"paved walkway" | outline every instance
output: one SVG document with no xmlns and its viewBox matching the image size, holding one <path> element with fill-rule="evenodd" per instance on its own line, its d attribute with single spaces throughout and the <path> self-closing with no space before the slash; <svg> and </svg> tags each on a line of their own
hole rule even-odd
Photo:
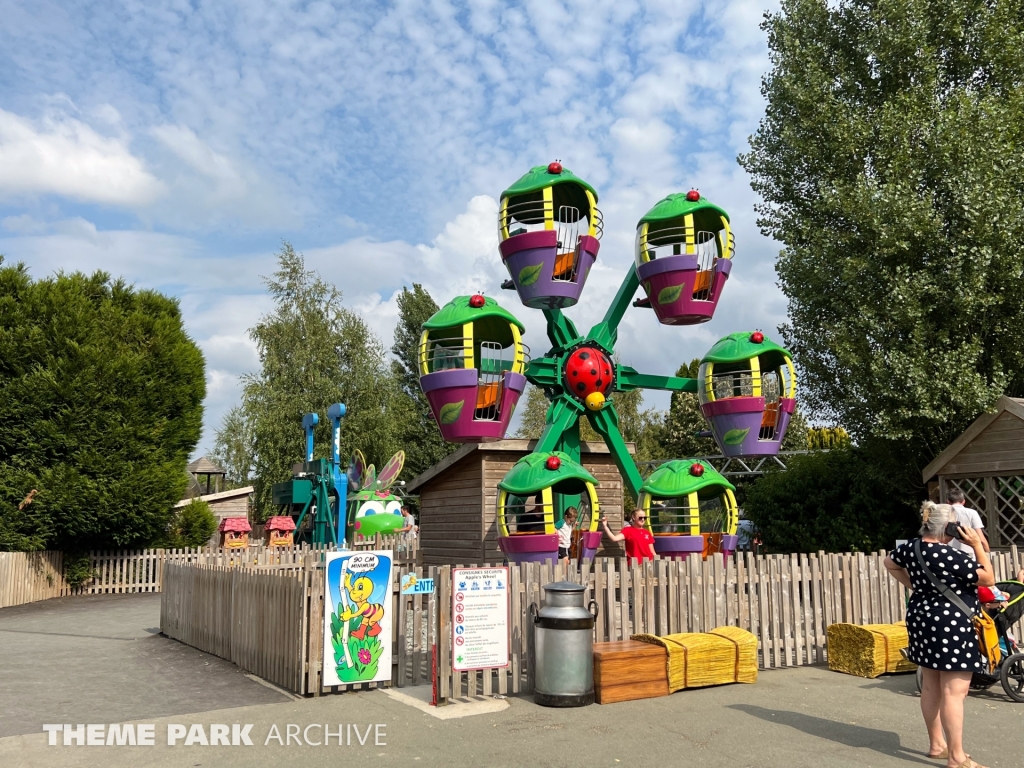
<svg viewBox="0 0 1024 768">
<path fill-rule="evenodd" d="M 167 768 L 270 766 L 335 767 L 343 763 L 458 767 L 501 766 L 707 766 L 711 768 L 850 768 L 942 765 L 923 756 L 926 746 L 912 674 L 865 680 L 814 668 L 762 672 L 758 683 L 681 692 L 665 698 L 569 710 L 540 709 L 529 699 L 509 698 L 509 708 L 461 719 L 440 720 L 377 691 L 295 701 L 251 681 L 225 663 L 144 632 L 157 622 L 139 620 L 152 614 L 152 598 L 96 600 L 96 614 L 108 616 L 105 626 L 87 618 L 86 602 L 47 603 L 48 627 L 77 628 L 60 635 L 37 635 L 13 654 L 0 655 L 0 697 L 5 726 L 12 711 L 21 725 L 6 731 L 27 734 L 0 739 L 0 766 L 108 768 L 143 765 Z M 976 758 L 995 768 L 1024 766 L 1024 707 L 994 693 L 970 697 L 967 709 L 968 746 Z M 131 721 L 155 724 L 156 747 L 48 747 L 41 722 L 108 723 Z M 251 747 L 167 746 L 170 725 L 204 725 L 250 724 Z M 285 741 L 290 723 L 307 733 L 310 741 L 321 741 L 325 722 L 335 731 L 341 723 L 352 745 L 336 746 L 283 745 L 267 735 L 277 730 Z M 39 606 L 0 611 L 0 641 L 6 650 L 17 611 L 25 622 Z M 364 734 L 375 724 L 381 725 L 381 744 Z M 112 620 L 119 617 L 140 632 L 119 631 Z M 61 658 L 51 666 L 45 660 L 56 652 Z M 20 677 L 13 683 L 6 678 L 12 670 Z M 150 654 L 133 651 L 149 646 Z"/>
</svg>

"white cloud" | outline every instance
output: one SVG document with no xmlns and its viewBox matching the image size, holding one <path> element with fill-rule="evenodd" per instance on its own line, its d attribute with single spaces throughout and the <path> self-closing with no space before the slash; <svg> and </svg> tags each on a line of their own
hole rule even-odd
<svg viewBox="0 0 1024 768">
<path fill-rule="evenodd" d="M 143 162 L 132 154 L 124 138 L 103 136 L 82 121 L 57 113 L 35 122 L 0 108 L 0 195 L 9 199 L 55 194 L 81 201 L 131 207 L 151 204 L 165 192 L 163 185 L 149 173 Z"/>
</svg>

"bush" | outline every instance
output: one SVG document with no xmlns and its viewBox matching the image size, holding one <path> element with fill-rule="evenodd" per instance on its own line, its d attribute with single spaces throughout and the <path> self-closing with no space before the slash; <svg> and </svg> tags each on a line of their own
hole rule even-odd
<svg viewBox="0 0 1024 768">
<path fill-rule="evenodd" d="M 186 505 L 177 510 L 168 529 L 168 534 L 165 546 L 173 548 L 198 547 L 207 545 L 210 538 L 217 529 L 218 522 L 208 503 L 195 497 Z"/>
<path fill-rule="evenodd" d="M 829 452 L 818 452 L 790 458 L 787 470 L 771 471 L 745 489 L 744 510 L 759 532 L 763 546 L 768 552 L 867 551 L 891 548 L 896 540 L 912 535 L 918 524 L 916 513 L 917 502 L 909 480 L 885 451 L 846 446 Z"/>
<path fill-rule="evenodd" d="M 34 282 L 23 265 L 7 266 L 0 263 L 0 548 L 99 549 L 146 546 L 165 532 L 173 505 L 181 496 L 187 480 L 186 463 L 200 436 L 205 385 L 203 356 L 184 330 L 178 302 L 151 290 L 138 290 L 105 274 L 62 274 Z M 18 506 L 34 488 L 39 494 L 19 512 Z"/>
<path fill-rule="evenodd" d="M 72 589 L 76 589 L 80 587 L 86 582 L 94 577 L 94 574 L 91 567 L 91 561 L 88 553 L 80 552 L 65 552 L 63 559 L 63 563 L 64 577 L 66 582 Z"/>
</svg>

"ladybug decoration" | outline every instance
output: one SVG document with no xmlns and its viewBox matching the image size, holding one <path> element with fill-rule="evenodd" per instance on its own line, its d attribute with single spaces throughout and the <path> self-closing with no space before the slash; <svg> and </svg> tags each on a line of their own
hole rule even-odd
<svg viewBox="0 0 1024 768">
<path fill-rule="evenodd" d="M 699 191 L 695 189 L 691 189 L 686 195 L 686 199 L 691 202 L 698 202 L 700 199 L 700 195 Z"/>
<path fill-rule="evenodd" d="M 561 465 L 561 460 L 556 456 L 551 456 L 547 458 L 545 465 L 548 470 L 555 471 L 559 469 Z"/>
<path fill-rule="evenodd" d="M 690 474 L 695 477 L 699 477 L 703 476 L 705 469 L 703 465 L 699 463 L 693 463 L 690 468 Z"/>
<path fill-rule="evenodd" d="M 751 334 L 750 339 L 752 343 L 757 344 L 762 344 L 764 341 L 764 334 L 760 331 L 756 331 Z"/>
<path fill-rule="evenodd" d="M 469 302 L 469 307 L 476 308 L 481 308 L 485 306 L 486 301 L 484 296 L 480 294 L 475 294 L 470 297 Z"/>
<path fill-rule="evenodd" d="M 606 353 L 596 347 L 580 347 L 571 354 L 566 362 L 564 372 L 564 385 L 567 392 L 580 401 L 587 402 L 590 395 L 600 393 L 603 397 L 609 392 L 613 383 L 614 373 L 612 362 Z M 591 398 L 590 402 L 599 401 L 602 405 L 605 398 Z"/>
</svg>

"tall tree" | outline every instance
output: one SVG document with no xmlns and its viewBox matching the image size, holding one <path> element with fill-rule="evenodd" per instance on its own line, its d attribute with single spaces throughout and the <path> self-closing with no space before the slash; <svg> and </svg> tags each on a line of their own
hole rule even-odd
<svg viewBox="0 0 1024 768">
<path fill-rule="evenodd" d="M 710 429 L 701 412 L 697 396 L 691 393 L 676 392 L 672 394 L 669 411 L 666 417 L 664 442 L 666 454 L 673 458 L 685 458 L 712 455 L 719 453 L 713 439 L 709 437 L 699 437 L 698 433 Z M 697 357 L 689 362 L 681 365 L 675 375 L 686 378 L 697 378 L 700 361 Z"/>
<path fill-rule="evenodd" d="M 1024 173 L 1024 4 L 1019 0 L 913 0 L 881 3 L 874 0 L 783 0 L 780 12 L 765 15 L 772 67 L 762 83 L 768 108 L 747 154 L 739 159 L 762 198 L 760 228 L 785 246 L 776 263 L 781 287 L 789 301 L 789 322 L 782 332 L 802 370 L 805 395 L 817 416 L 843 424 L 858 443 L 872 438 L 903 443 L 905 455 L 920 468 L 1002 393 L 1024 394 L 1024 208 L 1020 205 Z"/>
<path fill-rule="evenodd" d="M 63 274 L 33 282 L 24 265 L 6 266 L 0 263 L 0 549 L 62 548 L 72 550 L 143 546 L 164 535 L 173 507 L 186 487 L 188 458 L 200 438 L 205 381 L 203 355 L 184 330 L 178 301 L 150 290 L 138 290 L 102 272 Z"/>
<path fill-rule="evenodd" d="M 224 415 L 220 427 L 216 430 L 214 447 L 210 457 L 226 471 L 226 489 L 232 489 L 249 485 L 252 476 L 253 454 L 254 448 L 251 433 L 251 426 L 242 407 L 235 405 Z"/>
<path fill-rule="evenodd" d="M 430 295 L 420 284 L 414 283 L 412 289 L 404 287 L 398 297 L 399 319 L 394 332 L 394 340 L 391 350 L 395 357 L 392 367 L 399 386 L 407 399 L 408 413 L 399 423 L 399 437 L 406 454 L 403 478 L 415 477 L 458 448 L 457 444 L 444 441 L 433 418 L 429 404 L 419 384 L 419 348 L 422 326 L 439 308 Z"/>
<path fill-rule="evenodd" d="M 321 415 L 321 422 L 316 431 L 317 457 L 329 455 L 331 440 L 326 410 L 333 402 L 345 402 L 348 414 L 341 421 L 341 448 L 344 456 L 359 448 L 378 467 L 400 448 L 395 416 L 402 406 L 400 392 L 381 344 L 360 317 L 342 305 L 342 292 L 305 267 L 304 259 L 286 242 L 278 254 L 278 270 L 264 281 L 276 307 L 249 331 L 258 348 L 261 370 L 243 378 L 242 409 L 249 432 L 256 503 L 262 517 L 271 511 L 271 485 L 290 478 L 292 465 L 305 457 L 301 416 L 310 411 Z"/>
</svg>

